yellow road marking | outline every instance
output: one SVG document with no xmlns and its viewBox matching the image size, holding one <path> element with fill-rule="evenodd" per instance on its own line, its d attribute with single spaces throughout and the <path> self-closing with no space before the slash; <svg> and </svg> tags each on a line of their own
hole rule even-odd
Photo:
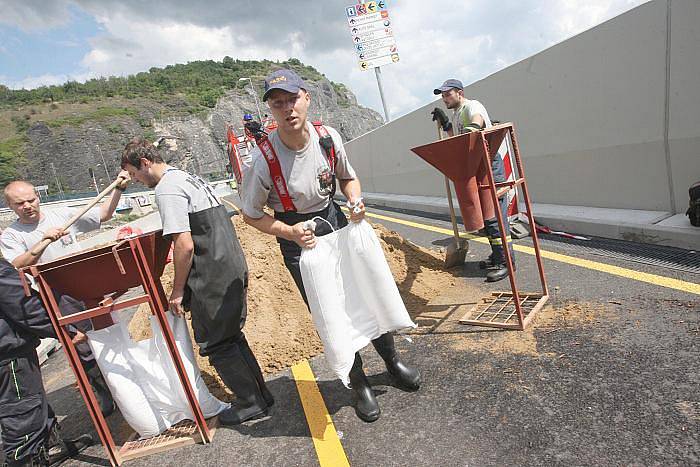
<svg viewBox="0 0 700 467">
<path fill-rule="evenodd" d="M 348 459 L 338 437 L 337 432 L 318 387 L 315 377 L 307 360 L 294 365 L 291 369 L 297 388 L 318 458 L 320 467 L 349 467 Z M 228 200 L 221 200 L 240 213 L 240 209 Z"/>
<path fill-rule="evenodd" d="M 293 366 L 292 371 L 295 380 L 319 462 L 321 467 L 342 467 L 350 465 L 324 401 L 309 363 L 305 360 Z"/>
<path fill-rule="evenodd" d="M 677 279 L 633 270 L 612 265 L 552 252 L 540 248 L 542 257 L 552 260 L 634 280 L 681 291 L 693 294 L 700 295 L 700 284 L 688 282 Z M 452 230 L 391 217 L 367 212 L 367 216 L 420 229 L 453 236 Z M 514 249 L 525 254 L 536 255 L 533 247 L 515 244 Z M 478 237 L 470 234 L 460 233 L 461 236 L 480 243 L 488 244 L 488 240 L 483 237 Z"/>
</svg>

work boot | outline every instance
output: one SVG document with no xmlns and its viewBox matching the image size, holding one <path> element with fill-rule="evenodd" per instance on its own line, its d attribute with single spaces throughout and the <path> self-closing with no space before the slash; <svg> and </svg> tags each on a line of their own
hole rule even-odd
<svg viewBox="0 0 700 467">
<path fill-rule="evenodd" d="M 399 387 L 408 391 L 415 391 L 419 389 L 421 382 L 420 372 L 415 368 L 409 367 L 401 361 L 396 351 L 394 343 L 394 336 L 390 333 L 386 333 L 372 341 L 372 343 L 378 353 L 382 358 L 390 375 L 395 379 Z"/>
<path fill-rule="evenodd" d="M 354 362 L 349 375 L 351 385 L 355 398 L 355 411 L 357 416 L 362 420 L 369 423 L 376 421 L 380 416 L 380 408 L 373 391 L 365 374 L 363 368 L 362 360 L 358 352 L 356 353 Z"/>
<path fill-rule="evenodd" d="M 94 444 L 94 440 L 88 433 L 71 440 L 64 440 L 59 433 L 60 427 L 59 423 L 54 423 L 50 430 L 49 437 L 46 446 L 46 451 L 43 456 L 47 462 L 41 465 L 55 466 L 78 454 L 83 451 L 88 447 Z"/>
<path fill-rule="evenodd" d="M 236 425 L 249 420 L 266 416 L 268 412 L 267 407 L 254 373 L 248 365 L 240 348 L 235 344 L 228 348 L 209 357 L 210 361 L 226 385 L 236 395 L 236 400 L 232 403 L 230 408 L 222 412 L 218 416 L 219 422 L 223 425 L 229 426 Z"/>
<path fill-rule="evenodd" d="M 274 397 L 267 387 L 265 380 L 257 360 L 248 344 L 247 340 L 243 337 L 239 344 L 241 352 L 248 366 L 254 374 L 264 400 L 267 406 L 270 407 L 274 404 Z"/>
<path fill-rule="evenodd" d="M 104 417 L 110 416 L 116 408 L 116 406 L 110 391 L 99 368 L 94 360 L 90 362 L 84 362 L 84 368 L 89 382 L 97 399 L 100 409 Z"/>
<path fill-rule="evenodd" d="M 496 265 L 493 254 L 490 254 L 486 260 L 483 260 L 479 262 L 479 269 L 489 269 L 495 267 Z"/>
<path fill-rule="evenodd" d="M 486 282 L 496 282 L 508 277 L 508 269 L 505 264 L 501 263 L 501 264 L 497 265 L 495 269 L 491 270 L 486 276 Z M 515 272 L 515 268 L 516 270 L 515 264 L 512 265 Z"/>
</svg>

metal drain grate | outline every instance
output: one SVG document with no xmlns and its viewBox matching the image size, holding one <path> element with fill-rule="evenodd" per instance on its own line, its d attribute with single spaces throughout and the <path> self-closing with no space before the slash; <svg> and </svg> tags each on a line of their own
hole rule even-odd
<svg viewBox="0 0 700 467">
<path fill-rule="evenodd" d="M 673 270 L 700 274 L 700 252 L 673 247 L 639 243 L 621 240 L 593 237 L 588 241 L 584 240 L 572 239 L 540 233 L 538 237 L 546 243 L 565 244 L 571 247 L 575 251 L 601 256 L 671 269 Z"/>
<path fill-rule="evenodd" d="M 491 296 L 483 298 L 481 303 L 478 303 L 459 320 L 460 323 L 465 324 L 509 328 L 519 328 L 520 323 L 517 315 L 512 293 L 508 292 L 494 292 Z M 519 295 L 521 309 L 525 320 L 532 313 L 538 309 L 546 302 L 547 298 L 540 293 L 521 293 Z"/>
<path fill-rule="evenodd" d="M 127 460 L 136 458 L 155 453 L 162 452 L 169 449 L 180 447 L 197 443 L 202 441 L 201 440 L 197 426 L 192 420 L 183 420 L 159 435 L 150 438 L 142 439 L 137 439 L 135 432 L 130 439 L 123 445 L 119 452 L 122 459 Z M 212 437 L 218 422 L 217 417 L 207 420 Z"/>
</svg>

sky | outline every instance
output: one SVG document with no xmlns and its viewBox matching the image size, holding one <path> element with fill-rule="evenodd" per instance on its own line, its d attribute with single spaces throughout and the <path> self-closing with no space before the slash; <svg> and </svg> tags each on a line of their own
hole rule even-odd
<svg viewBox="0 0 700 467">
<path fill-rule="evenodd" d="M 333 81 L 345 83 L 357 95 L 359 103 L 383 113 L 375 73 L 360 69 L 344 9 L 356 0 L 323 0 L 316 2 L 293 0 L 210 0 L 203 2 L 182 0 L 0 0 L 0 83 L 12 88 L 29 88 L 103 76 L 131 74 L 170 64 L 209 59 L 220 60 L 225 56 L 246 60 L 258 59 L 285 60 L 292 57 L 316 68 Z M 432 90 L 448 78 L 457 78 L 467 85 L 642 4 L 648 0 L 501 0 L 445 0 L 429 2 L 418 0 L 386 0 L 400 61 L 381 68 L 384 91 L 391 118 L 395 118 L 434 100 Z"/>
</svg>

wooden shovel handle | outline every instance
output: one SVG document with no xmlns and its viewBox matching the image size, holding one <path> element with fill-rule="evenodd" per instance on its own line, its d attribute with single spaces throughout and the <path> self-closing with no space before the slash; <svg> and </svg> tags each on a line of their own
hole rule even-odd
<svg viewBox="0 0 700 467">
<path fill-rule="evenodd" d="M 117 177 L 112 183 L 95 197 L 89 204 L 84 207 L 73 216 L 62 226 L 62 230 L 67 230 L 81 217 L 91 209 L 118 186 L 125 179 L 122 177 Z M 33 247 L 30 252 L 33 256 L 37 256 L 41 254 L 46 247 L 53 242 L 49 239 L 43 239 Z"/>
<path fill-rule="evenodd" d="M 456 219 L 452 197 L 449 178 L 445 175 L 445 183 L 446 191 L 450 214 L 454 237 L 458 244 L 460 240 L 459 231 Z M 437 122 L 437 126 L 438 140 L 443 140 L 443 135 L 439 122 Z"/>
</svg>

